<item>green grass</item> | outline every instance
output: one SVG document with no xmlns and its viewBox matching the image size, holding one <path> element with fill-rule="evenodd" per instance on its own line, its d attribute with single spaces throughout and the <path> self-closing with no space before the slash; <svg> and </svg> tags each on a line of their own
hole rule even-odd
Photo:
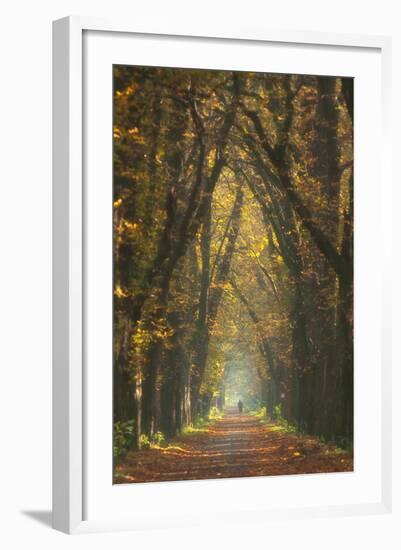
<svg viewBox="0 0 401 550">
<path fill-rule="evenodd" d="M 261 406 L 260 408 L 254 411 L 250 411 L 249 414 L 256 417 L 257 418 L 262 419 L 266 419 L 266 408 L 265 406 Z"/>
<path fill-rule="evenodd" d="M 217 407 L 212 407 L 208 416 L 209 417 L 198 417 L 195 422 L 191 425 L 187 426 L 182 429 L 181 433 L 185 435 L 193 435 L 201 433 L 206 433 L 210 425 L 223 418 L 224 413 L 216 408 Z"/>
<path fill-rule="evenodd" d="M 270 418 L 267 414 L 266 407 L 262 406 L 258 409 L 250 412 L 249 414 L 257 418 L 264 424 L 270 426 L 270 431 L 281 431 L 284 433 L 297 433 L 297 429 L 296 426 L 288 422 L 282 415 L 281 406 L 277 405 L 275 408 L 275 418 Z"/>
<path fill-rule="evenodd" d="M 280 432 L 290 434 L 295 434 L 309 436 L 307 434 L 297 428 L 297 426 L 287 421 L 282 414 L 281 406 L 277 405 L 275 408 L 275 418 L 270 418 L 266 413 L 266 407 L 262 406 L 258 409 L 249 412 L 249 414 L 259 419 L 262 424 L 269 426 L 269 431 Z M 329 451 L 339 455 L 347 454 L 353 451 L 353 447 L 349 440 L 344 438 L 334 440 L 327 440 L 321 436 L 316 436 L 322 444 L 329 444 L 334 446 L 333 450 Z"/>
<path fill-rule="evenodd" d="M 182 429 L 181 434 L 188 435 L 193 435 L 202 433 L 206 433 L 211 422 L 205 422 L 201 425 L 191 425 L 187 426 Z"/>
</svg>

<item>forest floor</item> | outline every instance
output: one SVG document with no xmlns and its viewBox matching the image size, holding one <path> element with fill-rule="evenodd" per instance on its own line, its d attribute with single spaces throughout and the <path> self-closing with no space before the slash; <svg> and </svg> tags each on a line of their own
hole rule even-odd
<svg viewBox="0 0 401 550">
<path fill-rule="evenodd" d="M 291 433 L 283 427 L 275 423 L 269 423 L 249 414 L 239 414 L 229 411 L 223 418 L 203 427 L 178 436 L 163 445 L 155 446 L 149 450 L 133 451 L 127 454 L 122 464 L 118 465 L 116 469 L 114 483 L 122 483 L 225 478 L 318 473 L 353 471 L 353 455 L 332 445 L 323 443 L 317 438 Z"/>
</svg>

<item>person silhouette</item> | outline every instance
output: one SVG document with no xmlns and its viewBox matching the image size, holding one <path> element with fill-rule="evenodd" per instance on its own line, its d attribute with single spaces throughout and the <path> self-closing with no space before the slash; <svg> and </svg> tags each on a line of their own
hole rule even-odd
<svg viewBox="0 0 401 550">
<path fill-rule="evenodd" d="M 238 410 L 240 414 L 243 412 L 243 404 L 241 400 L 239 400 L 237 406 L 238 406 Z"/>
</svg>

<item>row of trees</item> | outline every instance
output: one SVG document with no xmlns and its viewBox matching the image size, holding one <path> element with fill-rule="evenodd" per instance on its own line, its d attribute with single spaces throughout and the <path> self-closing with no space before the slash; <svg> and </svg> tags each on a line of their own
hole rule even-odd
<svg viewBox="0 0 401 550">
<path fill-rule="evenodd" d="M 353 201 L 352 146 L 353 80 L 325 77 L 116 66 L 114 74 L 114 422 L 134 421 L 133 447 L 138 447 L 141 433 L 150 437 L 159 430 L 170 436 L 209 412 L 212 401 L 224 405 L 224 383 L 234 362 L 240 360 L 253 372 L 260 399 L 271 417 L 278 411 L 303 432 L 353 441 L 352 271 Z"/>
</svg>

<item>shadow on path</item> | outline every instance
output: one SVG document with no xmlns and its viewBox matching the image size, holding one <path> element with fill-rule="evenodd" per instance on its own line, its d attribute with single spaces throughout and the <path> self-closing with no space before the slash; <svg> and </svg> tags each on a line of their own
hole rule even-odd
<svg viewBox="0 0 401 550">
<path fill-rule="evenodd" d="M 195 429 L 190 433 L 175 437 L 165 445 L 146 450 L 128 453 L 123 463 L 116 468 L 115 483 L 121 483 L 226 478 L 340 472 L 353 470 L 353 456 L 338 449 L 333 445 L 324 444 L 317 438 L 288 432 L 282 426 L 264 421 L 252 415 L 235 413 L 230 410 L 223 418 L 204 428 Z"/>
</svg>

